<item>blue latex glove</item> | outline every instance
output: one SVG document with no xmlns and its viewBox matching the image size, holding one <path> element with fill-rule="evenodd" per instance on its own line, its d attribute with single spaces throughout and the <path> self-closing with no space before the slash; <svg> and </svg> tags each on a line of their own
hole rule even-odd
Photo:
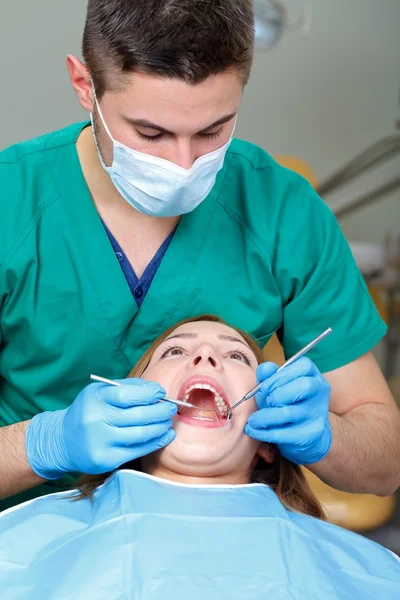
<svg viewBox="0 0 400 600">
<path fill-rule="evenodd" d="M 56 479 L 69 472 L 77 471 L 89 474 L 96 474 L 108 472 L 128 462 L 153 452 L 169 444 L 175 438 L 175 432 L 171 429 L 173 416 L 177 413 L 177 406 L 169 402 L 159 402 L 165 395 L 165 390 L 157 384 L 140 379 L 132 378 L 120 381 L 121 386 L 113 386 L 102 383 L 94 383 L 84 388 L 68 409 L 38 414 L 31 420 L 26 433 L 26 452 L 29 463 L 34 472 L 44 479 Z"/>
<path fill-rule="evenodd" d="M 329 452 L 331 445 L 331 429 L 328 417 L 330 394 L 330 386 L 312 361 L 304 357 L 277 373 L 277 366 L 272 363 L 262 363 L 257 370 L 257 380 L 262 383 L 261 389 L 256 395 L 256 401 L 259 410 L 251 415 L 245 428 L 245 433 L 256 440 L 276 444 L 281 454 L 292 462 L 303 465 L 318 462 Z"/>
</svg>

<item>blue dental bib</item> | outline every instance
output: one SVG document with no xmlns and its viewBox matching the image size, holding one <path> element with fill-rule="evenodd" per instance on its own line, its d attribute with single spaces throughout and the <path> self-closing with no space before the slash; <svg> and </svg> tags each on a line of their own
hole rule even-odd
<svg viewBox="0 0 400 600">
<path fill-rule="evenodd" d="M 94 494 L 94 500 L 71 501 L 71 491 L 40 498 L 0 513 L 0 595 L 3 600 L 65 600 L 78 599 L 115 600 L 337 600 L 400 600 L 400 561 L 386 549 L 353 533 L 313 518 L 286 510 L 272 490 L 263 484 L 231 486 L 196 486 L 173 483 L 133 471 L 122 470 L 113 474 Z"/>
</svg>

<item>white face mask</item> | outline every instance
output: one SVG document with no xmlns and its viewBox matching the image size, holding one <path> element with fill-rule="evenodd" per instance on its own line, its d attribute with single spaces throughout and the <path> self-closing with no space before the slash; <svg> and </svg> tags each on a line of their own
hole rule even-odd
<svg viewBox="0 0 400 600">
<path fill-rule="evenodd" d="M 225 156 L 233 136 L 233 132 L 228 142 L 220 148 L 197 159 L 191 168 L 187 170 L 167 160 L 136 151 L 122 144 L 113 138 L 103 118 L 95 93 L 93 89 L 97 108 L 104 127 L 113 143 L 113 164 L 109 167 L 105 164 L 101 155 L 94 131 L 92 114 L 92 127 L 99 158 L 103 167 L 107 172 L 117 190 L 126 201 L 141 213 L 159 217 L 170 217 L 179 216 L 193 211 L 209 194 L 215 183 L 217 175 L 223 166 Z"/>
</svg>

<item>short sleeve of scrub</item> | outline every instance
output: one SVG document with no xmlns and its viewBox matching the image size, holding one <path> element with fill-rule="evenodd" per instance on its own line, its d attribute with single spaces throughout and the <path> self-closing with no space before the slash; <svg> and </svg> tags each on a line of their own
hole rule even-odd
<svg viewBox="0 0 400 600">
<path fill-rule="evenodd" d="M 283 312 L 283 324 L 280 335 L 286 356 L 291 356 L 329 326 L 334 332 L 308 355 L 323 373 L 340 367 L 356 359 L 371 349 L 386 333 L 386 326 L 378 314 L 367 288 L 363 277 L 356 264 L 348 244 L 333 213 L 305 180 L 295 174 L 290 181 L 281 204 L 277 224 L 275 245 L 273 250 L 272 267 L 282 298 Z"/>
</svg>

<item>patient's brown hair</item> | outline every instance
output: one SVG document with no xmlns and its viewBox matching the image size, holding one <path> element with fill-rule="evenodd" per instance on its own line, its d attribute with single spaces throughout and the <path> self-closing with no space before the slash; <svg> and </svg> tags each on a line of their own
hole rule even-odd
<svg viewBox="0 0 400 600">
<path fill-rule="evenodd" d="M 288 508 L 321 519 L 326 519 L 322 507 L 310 488 L 308 483 L 300 467 L 292 463 L 277 452 L 275 461 L 270 464 L 260 458 L 252 474 L 251 482 L 264 483 L 274 490 L 281 502 Z M 165 331 L 149 348 L 129 374 L 128 377 L 141 377 L 147 368 L 157 347 L 181 325 L 194 322 L 203 321 L 226 324 L 221 318 L 211 315 L 203 315 L 198 317 L 184 320 Z M 110 473 L 96 475 L 85 475 L 78 482 L 78 489 L 80 493 L 76 499 L 91 498 L 94 490 L 104 482 Z M 258 363 L 262 362 L 265 358 L 262 351 L 250 335 L 238 329 L 233 327 L 247 342 L 256 356 Z M 140 459 L 123 466 L 125 468 L 130 468 L 141 471 Z"/>
</svg>

